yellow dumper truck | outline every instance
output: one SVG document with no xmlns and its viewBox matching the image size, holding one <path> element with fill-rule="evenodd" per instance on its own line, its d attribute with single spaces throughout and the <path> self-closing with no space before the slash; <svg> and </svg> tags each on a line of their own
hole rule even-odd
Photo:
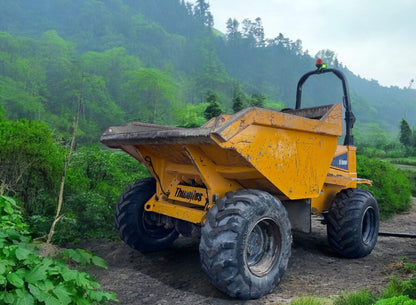
<svg viewBox="0 0 416 305">
<path fill-rule="evenodd" d="M 326 224 L 329 244 L 339 254 L 352 259 L 368 255 L 373 249 L 378 237 L 379 215 L 377 201 L 370 192 L 357 187 L 358 184 L 371 184 L 370 180 L 356 178 L 356 149 L 353 145 L 352 129 L 355 119 L 351 109 L 346 79 L 340 70 L 325 68 L 318 59 L 317 69 L 304 74 L 297 85 L 296 108 L 276 111 L 253 107 L 242 110 L 232 115 L 220 115 L 198 128 L 182 128 L 135 122 L 122 126 L 110 127 L 101 136 L 101 142 L 110 147 L 121 149 L 145 165 L 152 176 L 138 181 L 126 189 L 117 204 L 115 217 L 116 227 L 122 240 L 131 247 L 143 252 L 158 251 L 170 246 L 179 235 L 200 237 L 200 258 L 202 267 L 212 284 L 228 295 L 242 299 L 254 299 L 271 292 L 279 283 L 286 270 L 291 252 L 292 230 L 311 232 L 311 215 L 320 216 Z M 343 103 L 301 109 L 302 86 L 309 76 L 321 74 L 331 72 L 341 80 L 344 94 Z M 344 145 L 338 145 L 338 139 L 344 135 Z M 346 121 L 343 134 L 343 116 Z"/>
</svg>

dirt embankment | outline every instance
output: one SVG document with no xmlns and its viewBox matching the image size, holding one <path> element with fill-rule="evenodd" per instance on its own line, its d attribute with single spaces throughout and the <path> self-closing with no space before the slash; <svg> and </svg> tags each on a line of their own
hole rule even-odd
<svg viewBox="0 0 416 305">
<path fill-rule="evenodd" d="M 285 276 L 275 292 L 260 299 L 243 302 L 228 297 L 211 285 L 200 267 L 198 248 L 198 241 L 179 238 L 171 248 L 157 253 L 143 254 L 131 249 L 122 242 L 97 242 L 82 246 L 107 260 L 109 266 L 108 270 L 95 270 L 91 272 L 101 284 L 102 288 L 117 293 L 120 303 L 132 305 L 141 304 L 239 304 L 285 304 L 295 297 L 304 295 L 327 296 L 339 295 L 342 291 L 352 292 L 364 289 L 379 291 L 383 289 L 391 277 L 397 270 L 397 265 L 403 256 L 416 263 L 416 239 L 379 236 L 378 242 L 373 252 L 367 257 L 360 259 L 345 259 L 334 253 L 327 243 L 326 227 L 317 222 L 313 224 L 313 234 L 295 234 L 293 239 L 292 254 L 287 272 Z M 408 213 L 396 216 L 381 223 L 380 232 L 400 232 L 416 234 L 416 198 L 413 198 L 413 209 Z"/>
</svg>

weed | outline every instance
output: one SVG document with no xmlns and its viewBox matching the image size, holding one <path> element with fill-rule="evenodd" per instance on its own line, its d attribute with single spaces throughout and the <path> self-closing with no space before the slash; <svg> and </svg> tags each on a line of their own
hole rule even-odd
<svg viewBox="0 0 416 305">
<path fill-rule="evenodd" d="M 32 243 L 25 224 L 14 200 L 0 195 L 0 215 L 3 227 L 0 231 L 0 304 L 62 304 L 66 305 L 75 304 L 85 305 L 92 304 L 106 304 L 110 300 L 117 300 L 114 294 L 100 290 L 99 284 L 87 273 L 69 268 L 65 261 L 72 260 L 83 265 L 91 263 L 106 268 L 105 262 L 91 253 L 83 250 L 64 250 L 56 259 L 49 256 L 43 257 L 39 255 L 39 247 Z"/>
<path fill-rule="evenodd" d="M 374 304 L 375 300 L 375 298 L 370 292 L 366 290 L 363 290 L 356 293 L 350 294 L 343 294 L 336 299 L 335 298 L 334 305 L 370 305 Z"/>
</svg>

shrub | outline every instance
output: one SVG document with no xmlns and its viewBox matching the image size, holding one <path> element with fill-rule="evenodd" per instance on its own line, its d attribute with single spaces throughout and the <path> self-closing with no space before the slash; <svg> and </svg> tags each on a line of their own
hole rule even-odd
<svg viewBox="0 0 416 305">
<path fill-rule="evenodd" d="M 373 193 L 379 204 L 381 218 L 386 218 L 396 213 L 407 211 L 410 207 L 410 201 L 412 185 L 406 175 L 401 171 L 388 162 L 384 162 L 375 158 L 370 158 L 363 156 L 357 156 L 357 170 L 359 178 L 366 178 L 373 181 L 373 187 L 368 189 Z"/>
<path fill-rule="evenodd" d="M 4 194 L 16 198 L 25 208 L 24 212 L 28 215 L 35 215 L 39 213 L 53 213 L 59 189 L 59 183 L 63 170 L 64 150 L 54 139 L 53 133 L 46 123 L 35 121 L 22 120 L 16 121 L 6 121 L 0 122 L 0 195 Z"/>
<path fill-rule="evenodd" d="M 92 263 L 98 266 L 105 267 L 105 262 L 91 253 L 83 250 L 67 250 L 62 253 L 60 258 L 43 257 L 39 256 L 39 248 L 31 242 L 27 229 L 15 202 L 11 198 L 0 196 L 0 214 L 2 225 L 0 232 L 0 283 L 0 304 L 62 304 L 66 305 L 73 304 L 106 304 L 110 300 L 117 300 L 113 293 L 101 291 L 98 283 L 87 273 L 69 268 L 64 261 L 70 259 L 82 264 Z"/>
<path fill-rule="evenodd" d="M 104 150 L 96 145 L 94 146 L 85 146 L 79 149 L 73 154 L 67 174 L 64 196 L 63 212 L 66 216 L 57 224 L 57 230 L 59 233 L 54 235 L 53 242 L 60 244 L 77 242 L 82 239 L 105 238 L 115 238 L 116 234 L 114 228 L 114 210 L 115 204 L 124 190 L 138 179 L 149 175 L 145 167 L 136 160 L 125 153 L 118 151 Z M 38 222 L 37 227 L 42 224 Z"/>
</svg>

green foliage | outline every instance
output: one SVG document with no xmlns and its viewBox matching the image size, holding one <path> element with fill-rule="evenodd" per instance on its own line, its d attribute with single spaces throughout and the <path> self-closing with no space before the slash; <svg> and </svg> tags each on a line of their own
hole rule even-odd
<svg viewBox="0 0 416 305">
<path fill-rule="evenodd" d="M 21 120 L 17 121 L 0 121 L 0 145 L 4 148 L 0 150 L 0 194 L 12 195 L 22 203 L 27 221 L 37 237 L 47 234 L 54 217 L 59 185 L 63 169 L 64 149 L 53 140 L 52 133 L 47 125 L 42 122 Z M 146 170 L 135 160 L 126 154 L 107 150 L 102 150 L 97 146 L 80 148 L 73 156 L 67 174 L 67 178 L 64 193 L 64 218 L 57 227 L 59 234 L 55 234 L 55 242 L 74 242 L 82 238 L 111 237 L 115 235 L 113 229 L 114 205 L 125 188 L 137 179 L 147 175 Z"/>
<path fill-rule="evenodd" d="M 370 305 L 374 304 L 375 300 L 375 297 L 368 291 L 364 290 L 356 293 L 350 294 L 343 294 L 336 298 L 334 302 L 334 305 Z"/>
<path fill-rule="evenodd" d="M 266 97 L 262 94 L 252 94 L 249 101 L 250 106 L 260 107 L 263 108 L 265 104 Z"/>
<path fill-rule="evenodd" d="M 393 305 L 398 304 L 416 304 L 416 264 L 409 262 L 408 257 L 403 257 L 400 266 L 401 266 L 399 270 L 405 273 L 407 278 L 411 275 L 410 279 L 402 280 L 395 276 L 392 277 L 383 293 L 382 294 L 380 300 L 376 304 L 380 305 L 381 304 Z"/>
<path fill-rule="evenodd" d="M 392 153 L 392 150 L 397 150 L 397 147 L 387 147 L 391 145 L 392 139 L 388 135 L 385 130 L 380 127 L 378 123 L 363 123 L 359 121 L 355 124 L 354 135 L 355 139 L 355 143 L 357 147 L 357 153 L 373 157 L 386 157 L 387 155 Z M 403 154 L 403 150 L 402 147 L 398 147 L 399 154 Z"/>
<path fill-rule="evenodd" d="M 208 105 L 204 112 L 204 117 L 208 120 L 214 117 L 216 117 L 220 115 L 223 111 L 220 106 L 219 102 L 217 100 L 217 94 L 211 91 L 210 91 L 208 92 L 207 93 L 206 100 L 208 104 Z"/>
<path fill-rule="evenodd" d="M 273 110 L 277 111 L 281 111 L 284 107 L 285 108 L 283 103 L 279 102 L 274 102 L 265 100 L 264 108 Z"/>
<path fill-rule="evenodd" d="M 25 212 L 29 215 L 44 213 L 50 213 L 54 210 L 55 200 L 57 197 L 59 183 L 63 168 L 64 150 L 54 140 L 52 132 L 45 122 L 22 120 L 16 121 L 0 121 L 0 194 L 6 194 L 13 196 L 24 204 Z"/>
<path fill-rule="evenodd" d="M 400 143 L 401 143 L 406 146 L 410 146 L 413 145 L 413 133 L 408 123 L 405 119 L 402 119 L 400 123 L 400 139 L 399 137 Z"/>
<path fill-rule="evenodd" d="M 243 96 L 240 94 L 239 94 L 234 97 L 233 98 L 233 105 L 232 107 L 234 112 L 237 112 L 243 109 L 244 107 Z"/>
<path fill-rule="evenodd" d="M 0 304 L 7 304 L 86 304 L 106 304 L 111 300 L 117 300 L 114 294 L 100 290 L 100 285 L 87 273 L 69 268 L 63 261 L 70 259 L 87 264 L 91 263 L 105 268 L 105 262 L 91 253 L 83 250 L 65 250 L 62 256 L 55 259 L 48 256 L 44 257 L 39 255 L 39 248 L 31 243 L 20 213 L 13 199 L 0 195 L 0 215 L 2 222 L 2 226 L 0 230 Z"/>
<path fill-rule="evenodd" d="M 40 96 L 34 95 L 27 91 L 27 86 L 24 82 L 16 81 L 8 77 L 4 77 L 0 75 L 0 103 L 7 113 L 7 118 L 15 120 L 20 118 L 24 118 L 32 120 L 39 119 L 45 119 L 45 110 L 44 99 Z"/>
<path fill-rule="evenodd" d="M 150 69 L 142 68 L 135 71 L 128 71 L 124 73 L 125 81 L 122 87 L 124 95 L 123 97 L 124 103 L 124 107 L 129 115 L 128 120 L 137 120 L 152 123 L 168 123 L 172 120 L 170 116 L 171 112 L 171 106 L 174 102 L 176 97 L 176 89 L 173 79 L 168 73 L 155 69 Z"/>
<path fill-rule="evenodd" d="M 402 268 L 405 273 L 416 274 L 416 264 L 414 263 L 409 262 L 407 257 L 403 257 L 402 260 L 403 266 Z"/>
<path fill-rule="evenodd" d="M 147 171 L 143 165 L 125 153 L 117 151 L 103 150 L 95 144 L 94 146 L 86 146 L 79 149 L 73 154 L 67 174 L 67 178 L 64 193 L 64 199 L 63 212 L 65 216 L 57 226 L 58 234 L 55 234 L 53 242 L 61 244 L 68 242 L 74 243 L 80 240 L 92 238 L 115 238 L 114 223 L 114 206 L 123 191 L 133 182 L 148 175 Z M 42 235 L 46 233 L 47 227 L 32 220 L 32 224 L 36 227 L 38 234 Z"/>
<path fill-rule="evenodd" d="M 414 300 L 416 300 L 416 276 L 413 276 L 411 279 L 402 281 L 397 278 L 398 277 L 393 277 L 390 281 L 385 291 L 382 296 L 384 298 L 389 298 L 398 297 L 404 295 L 405 295 Z"/>
<path fill-rule="evenodd" d="M 20 207 L 16 204 L 15 200 L 9 197 L 5 196 L 0 196 L 0 221 L 2 230 L 14 230 L 23 234 L 26 234 L 30 231 L 27 225 L 24 221 L 20 211 Z"/>
<path fill-rule="evenodd" d="M 204 124 L 207 121 L 204 117 L 204 112 L 207 107 L 207 103 L 200 103 L 202 104 L 194 105 L 191 104 L 181 105 L 174 108 L 174 113 L 175 121 L 177 122 L 177 126 L 190 128 L 193 127 L 198 127 Z"/>
<path fill-rule="evenodd" d="M 386 299 L 383 299 L 376 302 L 375 305 L 416 305 L 416 300 L 413 300 L 408 297 L 409 296 L 401 295 L 403 296 L 394 297 Z"/>
<path fill-rule="evenodd" d="M 411 158 L 410 157 L 406 158 L 400 158 L 390 159 L 388 160 L 404 172 L 411 182 L 412 187 L 412 191 L 411 191 L 413 196 L 416 197 L 416 159 L 415 157 Z"/>
<path fill-rule="evenodd" d="M 101 258 L 93 254 L 92 252 L 81 249 L 65 249 L 60 252 L 60 258 L 66 261 L 73 261 L 84 267 L 90 265 L 94 265 L 103 268 L 107 269 L 107 265 L 105 261 Z"/>
<path fill-rule="evenodd" d="M 370 189 L 374 195 L 378 202 L 380 210 L 380 214 L 383 219 L 397 213 L 407 211 L 410 207 L 410 201 L 412 185 L 404 172 L 396 168 L 388 162 L 384 162 L 375 158 L 370 158 L 363 156 L 357 156 L 357 172 L 359 177 L 369 179 L 373 181 L 373 185 Z"/>
</svg>

